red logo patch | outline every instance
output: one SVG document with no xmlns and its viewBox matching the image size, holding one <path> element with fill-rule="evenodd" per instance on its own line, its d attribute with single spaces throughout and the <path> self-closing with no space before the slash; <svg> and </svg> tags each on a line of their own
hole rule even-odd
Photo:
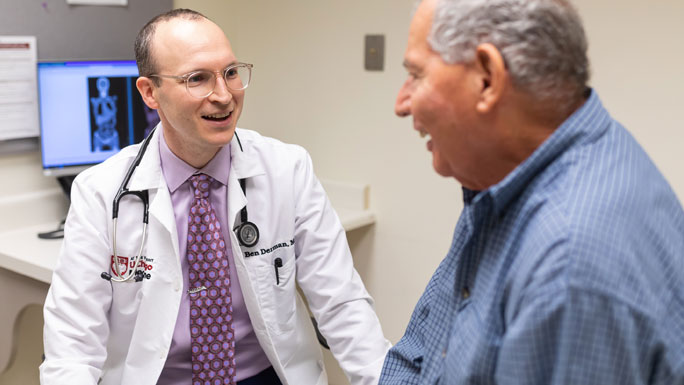
<svg viewBox="0 0 684 385">
<path fill-rule="evenodd" d="M 127 257 L 119 256 L 117 258 L 119 267 L 119 271 L 123 277 L 124 274 L 125 275 L 128 269 L 128 262 L 129 258 Z M 114 276 L 120 277 L 118 273 L 117 275 L 117 270 L 115 265 L 114 256 L 111 256 L 111 270 Z"/>
</svg>

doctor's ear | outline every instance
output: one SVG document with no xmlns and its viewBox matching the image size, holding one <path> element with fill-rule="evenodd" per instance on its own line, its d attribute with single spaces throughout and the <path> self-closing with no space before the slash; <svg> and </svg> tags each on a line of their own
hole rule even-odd
<svg viewBox="0 0 684 385">
<path fill-rule="evenodd" d="M 136 86 L 141 95 L 143 100 L 148 107 L 152 109 L 158 109 L 159 105 L 156 99 L 155 90 L 156 90 L 156 86 L 151 78 L 142 76 L 136 80 Z"/>
</svg>

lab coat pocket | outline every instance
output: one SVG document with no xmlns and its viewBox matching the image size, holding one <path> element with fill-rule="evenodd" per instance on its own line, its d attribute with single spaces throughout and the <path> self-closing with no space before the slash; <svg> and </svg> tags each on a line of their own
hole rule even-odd
<svg viewBox="0 0 684 385">
<path fill-rule="evenodd" d="M 119 282 L 113 283 L 112 288 L 113 286 L 112 310 L 123 317 L 129 317 L 136 318 L 143 295 L 142 286 L 143 284 L 132 279 L 126 282 Z"/>
<path fill-rule="evenodd" d="M 123 317 L 134 317 L 137 313 L 142 299 L 143 293 L 142 288 L 145 283 L 145 279 L 138 283 L 133 277 L 124 282 L 111 281 L 112 287 L 112 311 Z M 135 270 L 145 271 L 144 267 L 145 263 L 143 258 L 136 260 L 132 251 L 122 251 L 117 259 L 119 266 L 119 271 L 123 277 L 130 277 L 137 262 L 138 266 Z M 112 276 L 118 277 L 113 257 L 110 266 Z"/>
<path fill-rule="evenodd" d="M 274 253 L 271 257 L 271 262 L 269 265 L 260 267 L 259 285 L 261 301 L 263 305 L 262 312 L 269 329 L 276 334 L 284 333 L 293 330 L 296 322 L 294 315 L 296 307 L 295 266 L 295 260 L 294 255 L 289 255 L 286 253 Z"/>
</svg>

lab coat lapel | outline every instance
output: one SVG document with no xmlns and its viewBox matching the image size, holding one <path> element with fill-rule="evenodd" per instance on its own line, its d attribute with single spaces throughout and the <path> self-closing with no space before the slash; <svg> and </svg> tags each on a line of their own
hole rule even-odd
<svg viewBox="0 0 684 385">
<path fill-rule="evenodd" d="M 145 153 L 130 182 L 130 190 L 149 190 L 150 198 L 150 206 L 149 211 L 151 216 L 161 223 L 167 231 L 171 234 L 173 238 L 177 238 L 175 223 L 175 219 L 169 192 L 161 169 L 161 164 L 159 148 L 160 132 L 162 127 L 160 122 L 157 126 Z"/>
<path fill-rule="evenodd" d="M 262 165 L 257 155 L 253 150 L 251 146 L 251 141 L 244 140 L 246 135 L 243 134 L 243 140 L 240 142 L 237 138 L 243 131 L 238 129 L 231 142 L 231 170 L 229 178 L 227 193 L 229 229 L 234 229 L 240 210 L 247 205 L 248 201 L 239 183 L 239 179 L 246 179 L 247 191 L 250 184 L 249 178 L 260 175 L 265 173 Z"/>
</svg>

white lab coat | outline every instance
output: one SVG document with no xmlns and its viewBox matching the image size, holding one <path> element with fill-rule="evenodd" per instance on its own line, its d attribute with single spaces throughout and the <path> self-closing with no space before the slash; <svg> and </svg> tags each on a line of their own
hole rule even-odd
<svg viewBox="0 0 684 385">
<path fill-rule="evenodd" d="M 249 201 L 249 220 L 259 226 L 260 242 L 252 248 L 240 247 L 235 234 L 230 232 L 233 255 L 242 293 L 258 340 L 284 385 L 328 384 L 321 352 L 305 306 L 296 289 L 295 282 L 299 285 L 334 355 L 353 384 L 376 384 L 390 343 L 383 336 L 379 322 L 372 308 L 372 301 L 353 265 L 344 230 L 313 171 L 310 158 L 303 148 L 263 137 L 255 132 L 238 129 L 243 151 L 234 136 L 231 147 L 232 157 L 228 191 L 228 219 L 231 230 L 240 220 L 240 211 Z M 177 232 L 170 196 L 160 165 L 159 141 L 154 137 L 129 184 L 129 190 L 149 189 L 150 199 L 148 236 L 143 253 L 150 278 L 138 283 L 111 283 L 100 278 L 101 272 L 112 272 L 112 200 L 140 146 L 130 146 L 103 163 L 81 173 L 72 186 L 72 201 L 66 224 L 64 243 L 45 304 L 45 362 L 40 366 L 41 384 L 95 384 L 100 377 L 102 384 L 155 384 L 164 366 L 171 342 L 183 288 Z M 117 231 L 117 255 L 127 257 L 136 255 L 141 241 L 143 206 L 136 197 L 122 198 Z M 280 283 L 276 284 L 274 258 L 282 258 L 283 265 L 279 270 Z M 246 177 L 246 198 L 237 181 Z M 246 258 L 247 251 L 255 254 Z"/>
</svg>

